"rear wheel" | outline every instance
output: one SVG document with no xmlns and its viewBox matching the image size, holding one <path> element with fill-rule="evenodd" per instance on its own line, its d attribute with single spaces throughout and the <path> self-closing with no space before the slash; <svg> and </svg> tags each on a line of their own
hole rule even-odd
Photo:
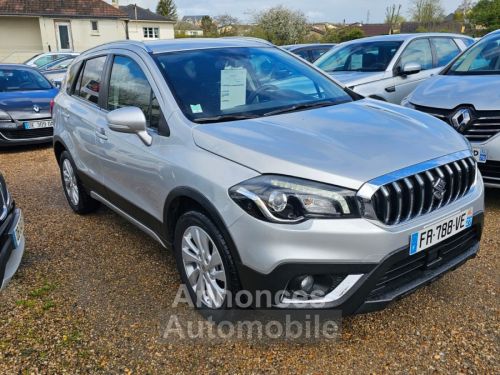
<svg viewBox="0 0 500 375">
<path fill-rule="evenodd" d="M 99 202 L 93 199 L 85 190 L 76 172 L 76 168 L 69 152 L 65 151 L 61 154 L 59 162 L 62 182 L 65 195 L 70 206 L 76 213 L 83 214 L 89 213 L 94 211 L 99 207 Z"/>
<path fill-rule="evenodd" d="M 211 220 L 205 214 L 195 211 L 191 211 L 182 215 L 177 222 L 175 233 L 174 249 L 177 265 L 183 282 L 186 286 L 193 302 L 197 307 L 204 309 L 222 309 L 228 306 L 228 299 L 233 297 L 239 289 L 239 284 L 235 268 L 227 243 L 219 230 Z"/>
</svg>

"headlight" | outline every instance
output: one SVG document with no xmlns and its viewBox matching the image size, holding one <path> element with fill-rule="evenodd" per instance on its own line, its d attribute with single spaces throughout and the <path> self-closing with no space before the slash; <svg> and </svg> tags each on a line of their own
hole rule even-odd
<svg viewBox="0 0 500 375">
<path fill-rule="evenodd" d="M 274 175 L 262 175 L 244 182 L 233 187 L 229 190 L 230 197 L 244 210 L 251 215 L 259 219 L 277 223 L 296 223 L 313 218 L 327 219 L 342 218 L 352 218 L 359 217 L 359 212 L 356 202 L 355 191 L 326 184 L 291 177 Z"/>
<path fill-rule="evenodd" d="M 415 109 L 415 107 L 410 101 L 410 96 L 406 96 L 401 102 L 401 106 L 407 107 L 408 108 Z"/>
<path fill-rule="evenodd" d="M 0 173 L 0 194 L 2 199 L 1 200 L 2 202 L 9 211 L 11 207 L 13 202 L 11 198 L 10 194 L 5 181 L 2 175 Z M 0 205 L 0 216 L 2 213 L 2 208 Z"/>
</svg>

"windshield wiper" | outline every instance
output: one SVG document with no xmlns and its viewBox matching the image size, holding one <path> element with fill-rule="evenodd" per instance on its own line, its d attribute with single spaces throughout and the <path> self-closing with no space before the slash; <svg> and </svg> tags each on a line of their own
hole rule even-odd
<svg viewBox="0 0 500 375">
<path fill-rule="evenodd" d="M 340 104 L 333 101 L 319 101 L 321 102 L 317 102 L 307 103 L 295 105 L 288 107 L 275 110 L 265 113 L 264 116 L 269 116 L 286 113 L 308 109 L 317 108 L 336 105 L 336 104 Z"/>
<path fill-rule="evenodd" d="M 202 124 L 203 123 L 210 123 L 228 121 L 234 121 L 238 120 L 251 119 L 259 117 L 258 115 L 253 114 L 231 115 L 227 114 L 229 115 L 223 115 L 211 117 L 205 117 L 194 119 L 194 122 Z"/>
</svg>

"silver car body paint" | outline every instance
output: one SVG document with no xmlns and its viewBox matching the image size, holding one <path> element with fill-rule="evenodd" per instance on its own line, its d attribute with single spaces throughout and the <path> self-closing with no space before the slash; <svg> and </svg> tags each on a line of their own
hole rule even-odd
<svg viewBox="0 0 500 375">
<path fill-rule="evenodd" d="M 149 54 L 172 51 L 207 48 L 263 46 L 264 42 L 250 39 L 207 39 L 148 42 L 144 44 L 132 42 L 115 43 L 98 47 L 79 56 L 75 62 L 94 56 L 117 53 L 133 58 L 144 71 L 157 97 L 170 129 L 170 137 L 162 136 L 151 130 L 152 144 L 149 148 L 135 135 L 110 131 L 106 123 L 106 111 L 66 93 L 64 85 L 54 107 L 55 135 L 70 150 L 78 170 L 98 181 L 110 191 L 118 193 L 128 202 L 132 202 L 162 222 L 165 202 L 169 193 L 176 187 L 189 187 L 199 192 L 210 201 L 219 213 L 235 244 L 242 263 L 251 270 L 267 274 L 283 263 L 378 262 L 393 251 L 409 245 L 410 234 L 432 223 L 470 207 L 477 213 L 484 211 L 482 179 L 478 178 L 469 194 L 449 205 L 404 223 L 390 227 L 366 219 L 308 220 L 299 224 L 290 225 L 271 223 L 259 220 L 246 213 L 228 195 L 228 190 L 241 182 L 264 173 L 283 174 L 341 186 L 357 190 L 370 180 L 397 170 L 461 151 L 470 152 L 467 142 L 452 129 L 433 117 L 416 111 L 368 99 L 336 106 L 262 118 L 217 124 L 198 125 L 188 120 L 180 110 L 159 69 Z"/>
</svg>

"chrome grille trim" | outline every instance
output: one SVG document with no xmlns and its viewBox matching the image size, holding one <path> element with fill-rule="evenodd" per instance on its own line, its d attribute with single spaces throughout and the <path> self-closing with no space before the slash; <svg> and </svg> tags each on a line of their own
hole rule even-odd
<svg viewBox="0 0 500 375">
<path fill-rule="evenodd" d="M 386 225 L 396 225 L 430 213 L 448 205 L 469 193 L 475 185 L 477 169 L 476 163 L 469 151 L 463 151 L 416 165 L 376 178 L 362 186 L 357 195 L 361 212 L 365 218 L 379 221 Z"/>
</svg>

